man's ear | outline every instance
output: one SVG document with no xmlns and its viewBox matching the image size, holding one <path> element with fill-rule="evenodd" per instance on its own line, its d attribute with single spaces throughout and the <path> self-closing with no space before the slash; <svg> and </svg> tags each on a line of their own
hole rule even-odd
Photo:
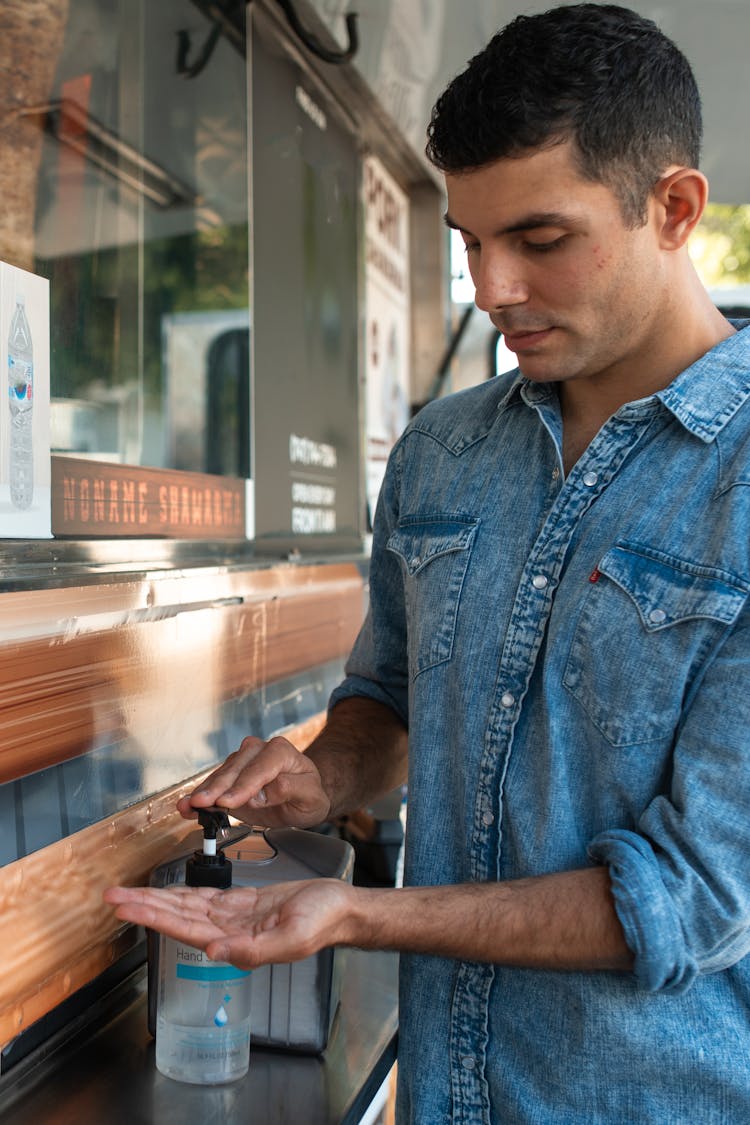
<svg viewBox="0 0 750 1125">
<path fill-rule="evenodd" d="M 661 247 L 667 250 L 676 250 L 684 246 L 702 216 L 708 197 L 708 181 L 701 172 L 694 168 L 680 167 L 668 170 L 655 186 L 652 198 L 656 205 Z"/>
</svg>

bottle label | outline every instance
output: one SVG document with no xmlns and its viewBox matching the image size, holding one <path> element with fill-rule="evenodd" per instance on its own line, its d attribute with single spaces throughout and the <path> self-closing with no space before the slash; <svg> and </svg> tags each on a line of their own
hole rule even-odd
<svg viewBox="0 0 750 1125">
<path fill-rule="evenodd" d="M 231 965 L 220 964 L 216 965 L 187 964 L 178 960 L 176 967 L 176 976 L 180 979 L 209 983 L 241 979 L 251 975 L 251 971 L 242 970 Z"/>
<path fill-rule="evenodd" d="M 211 1023 L 217 1028 L 221 1029 L 246 1017 L 244 1009 L 250 993 L 242 993 L 249 985 L 251 971 L 241 969 L 227 963 L 217 963 L 209 960 L 202 951 L 178 944 L 175 949 L 174 979 L 178 997 L 197 1014 L 199 1009 L 201 1014 L 197 1022 Z M 238 997 L 241 1011 L 236 1009 L 238 1004 L 231 1002 Z"/>
<path fill-rule="evenodd" d="M 33 363 L 19 361 L 9 354 L 8 358 L 9 380 L 9 395 L 11 399 L 19 402 L 32 400 L 33 368 Z"/>
</svg>

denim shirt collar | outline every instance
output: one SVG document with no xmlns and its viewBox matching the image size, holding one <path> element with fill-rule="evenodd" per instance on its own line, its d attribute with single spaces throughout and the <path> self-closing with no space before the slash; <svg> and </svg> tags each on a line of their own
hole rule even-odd
<svg viewBox="0 0 750 1125">
<path fill-rule="evenodd" d="M 723 340 L 684 371 L 667 387 L 655 395 L 689 431 L 707 443 L 712 441 L 750 396 L 750 331 L 745 331 L 750 321 L 731 321 L 738 330 L 735 334 Z"/>
<path fill-rule="evenodd" d="M 631 419 L 651 414 L 658 403 L 662 403 L 686 429 L 706 443 L 712 441 L 750 396 L 750 331 L 745 331 L 750 325 L 750 320 L 732 320 L 736 333 L 721 341 L 682 372 L 665 388 L 648 397 L 624 404 L 618 411 L 618 416 Z M 497 411 L 505 411 L 521 401 L 535 408 L 550 404 L 558 397 L 554 384 L 537 384 L 519 374 L 498 404 Z"/>
</svg>

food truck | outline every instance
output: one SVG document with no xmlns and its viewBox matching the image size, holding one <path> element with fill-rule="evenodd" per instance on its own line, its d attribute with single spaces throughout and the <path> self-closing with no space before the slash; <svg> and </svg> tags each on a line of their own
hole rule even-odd
<svg viewBox="0 0 750 1125">
<path fill-rule="evenodd" d="M 509 0 L 112 0 L 9 0 L 0 7 L 0 348 L 9 372 L 9 407 L 0 412 L 0 939 L 0 1113 L 5 1121 L 184 1121 L 190 1112 L 239 1122 L 269 1106 L 267 1121 L 351 1122 L 383 1120 L 397 1040 L 396 958 L 354 951 L 342 962 L 340 999 L 323 1053 L 259 1049 L 245 1083 L 221 1090 L 181 1092 L 155 1072 L 146 1016 L 146 935 L 117 921 L 100 894 L 112 882 L 138 883 L 188 844 L 196 825 L 179 817 L 174 805 L 247 736 L 283 733 L 303 749 L 317 732 L 366 608 L 370 522 L 389 450 L 418 404 L 497 371 L 496 335 L 465 298 L 454 298 L 441 181 L 422 153 L 431 104 L 444 85 L 508 18 L 549 4 Z M 726 1 L 716 21 L 705 3 L 668 0 L 632 5 L 657 18 L 693 61 L 706 103 L 706 170 L 718 201 L 740 205 L 750 196 L 747 167 L 736 150 L 746 71 L 740 60 L 750 13 Z M 371 827 L 400 818 L 396 803 L 366 812 Z"/>
</svg>

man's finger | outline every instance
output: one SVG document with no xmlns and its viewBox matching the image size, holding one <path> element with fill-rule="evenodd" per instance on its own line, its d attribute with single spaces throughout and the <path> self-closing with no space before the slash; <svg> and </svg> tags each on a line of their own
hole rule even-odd
<svg viewBox="0 0 750 1125">
<path fill-rule="evenodd" d="M 207 895 L 190 888 L 172 888 L 162 891 L 152 888 L 133 888 L 111 887 L 104 892 L 104 900 L 115 907 L 115 914 L 121 920 L 150 928 L 194 947 L 205 949 L 206 945 L 222 935 L 222 930 L 206 916 L 212 898 L 217 892 L 209 888 Z"/>
<path fill-rule="evenodd" d="M 265 745 L 262 739 L 250 736 L 243 740 L 239 749 L 229 756 L 223 764 L 203 781 L 189 797 L 189 801 L 194 808 L 205 807 L 215 803 L 216 798 L 234 785 L 237 779 L 246 767 L 257 755 Z"/>
</svg>

